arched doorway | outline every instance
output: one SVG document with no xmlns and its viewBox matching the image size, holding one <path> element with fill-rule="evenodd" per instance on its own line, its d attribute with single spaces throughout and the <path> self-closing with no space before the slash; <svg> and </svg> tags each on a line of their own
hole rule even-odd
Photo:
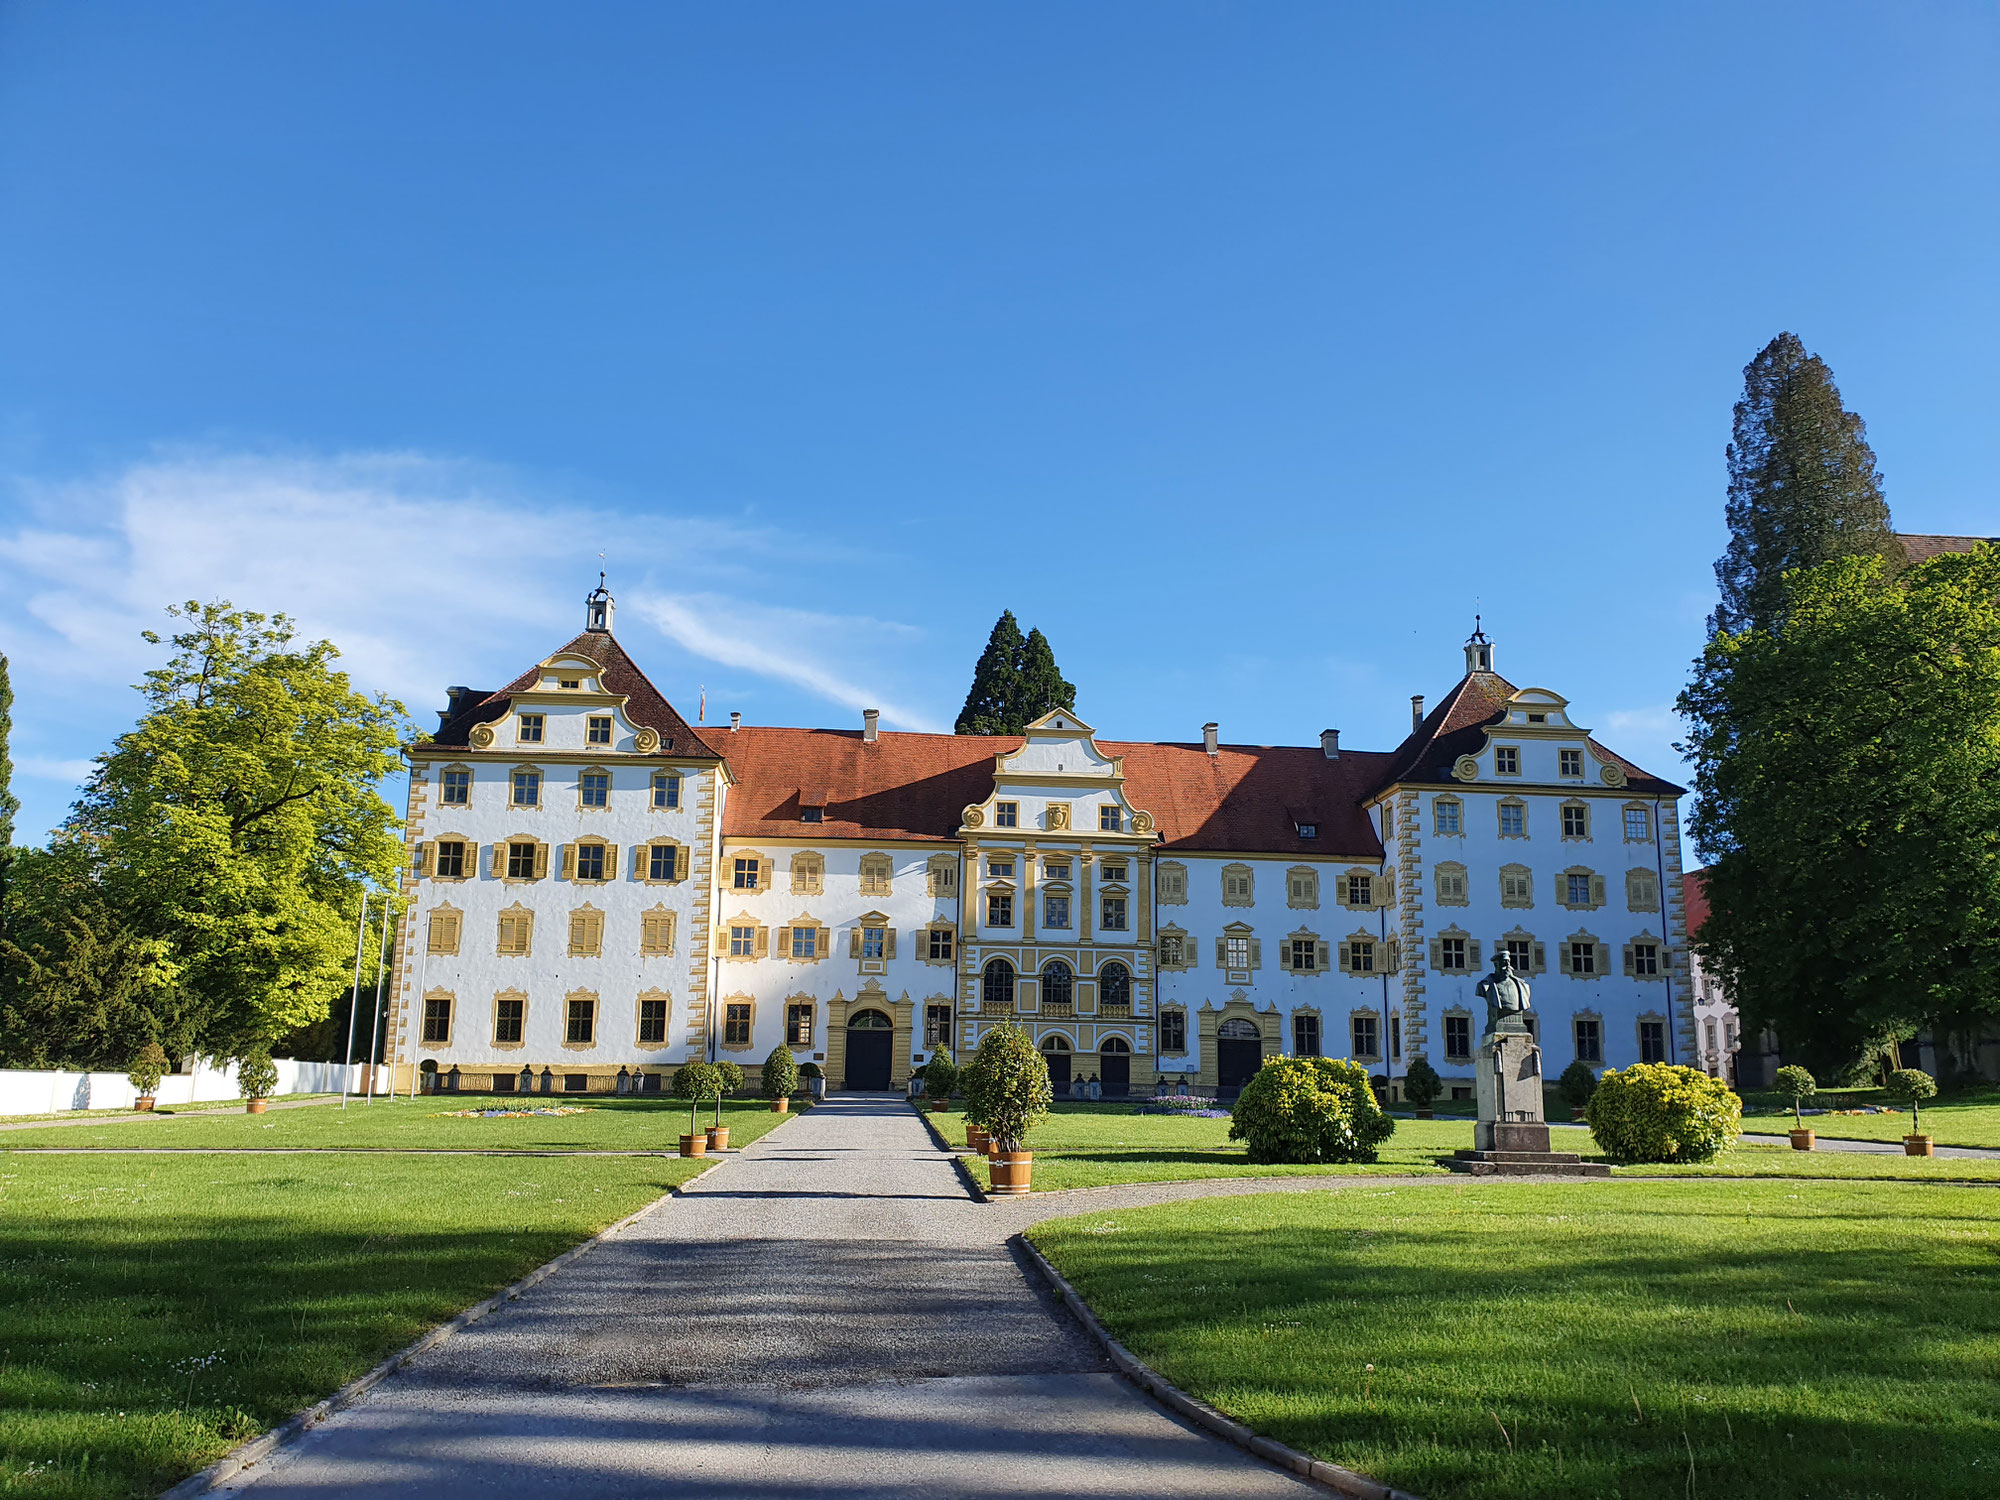
<svg viewBox="0 0 2000 1500">
<path fill-rule="evenodd" d="M 1059 1035 L 1051 1035 L 1041 1040 L 1040 1049 L 1048 1067 L 1053 1094 L 1058 1098 L 1068 1097 L 1072 1078 L 1072 1047 L 1068 1039 Z"/>
<path fill-rule="evenodd" d="M 1263 1059 L 1262 1035 L 1255 1022 L 1241 1017 L 1222 1020 L 1217 1033 L 1217 1071 L 1218 1087 L 1225 1089 L 1237 1089 L 1245 1085 L 1261 1066 Z"/>
<path fill-rule="evenodd" d="M 844 1088 L 855 1091 L 885 1091 L 891 1087 L 893 1043 L 893 1021 L 881 1011 L 870 1009 L 854 1013 L 847 1022 Z"/>
<path fill-rule="evenodd" d="M 1124 1039 L 1114 1036 L 1103 1038 L 1100 1044 L 1099 1066 L 1098 1071 L 1102 1092 L 1105 1097 L 1125 1097 L 1130 1089 L 1131 1048 Z"/>
<path fill-rule="evenodd" d="M 982 974 L 981 996 L 983 1009 L 988 1013 L 997 1012 L 1013 1013 L 1016 1005 L 1016 973 L 1012 964 L 1004 958 L 994 958 L 985 965 Z"/>
</svg>

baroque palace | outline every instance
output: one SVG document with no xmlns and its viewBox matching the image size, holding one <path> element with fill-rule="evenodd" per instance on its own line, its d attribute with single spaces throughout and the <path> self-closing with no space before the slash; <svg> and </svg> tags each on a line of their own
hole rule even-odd
<svg viewBox="0 0 2000 1500">
<path fill-rule="evenodd" d="M 435 738 L 410 745 L 408 912 L 396 949 L 389 1055 L 398 1087 L 507 1093 L 654 1092 L 689 1057 L 733 1057 L 752 1075 L 776 1045 L 823 1066 L 828 1089 L 897 1090 L 937 1045 L 963 1058 L 997 1019 L 1018 1020 L 1042 1048 L 1056 1085 L 1151 1093 L 1160 1082 L 1230 1090 L 1280 1052 L 1352 1058 L 1395 1083 L 1418 1055 L 1467 1093 L 1481 1015 L 1472 989 L 1501 943 L 1531 981 L 1548 1079 L 1578 1057 L 1596 1067 L 1697 1056 L 1685 942 L 1676 787 L 1623 760 L 1574 723 L 1562 696 L 1502 679 L 1483 632 L 1466 642 L 1464 675 L 1392 751 L 1354 751 L 1330 729 L 1310 746 L 1225 745 L 1211 722 L 1198 743 L 1113 743 L 1068 710 L 1047 713 L 1019 737 L 881 732 L 872 710 L 854 730 L 689 725 L 613 637 L 613 600 L 602 586 L 589 597 L 585 631 L 498 692 L 454 688 Z"/>
</svg>

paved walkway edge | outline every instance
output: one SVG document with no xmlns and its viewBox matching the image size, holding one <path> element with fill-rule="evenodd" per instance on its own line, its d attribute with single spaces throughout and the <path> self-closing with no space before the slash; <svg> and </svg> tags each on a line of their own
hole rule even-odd
<svg viewBox="0 0 2000 1500">
<path fill-rule="evenodd" d="M 913 1099 L 912 1105 L 937 1147 L 948 1155 L 962 1184 L 974 1201 L 984 1204 L 990 1201 L 988 1193 L 978 1182 L 974 1173 L 960 1153 L 932 1117 L 932 1112 Z"/>
<path fill-rule="evenodd" d="M 162 1493 L 158 1500 L 192 1500 L 209 1494 L 237 1474 L 301 1440 L 313 1427 L 350 1405 L 411 1361 L 514 1299 L 675 1197 L 689 1184 L 683 1183 L 534 1270 L 490 1297 L 426 1333 L 312 1407 L 230 1451 L 214 1463 Z M 708 1176 L 735 1158 L 734 1151 L 687 1182 Z M 779 1125 L 758 1139 L 767 1139 L 783 1125 Z"/>
<path fill-rule="evenodd" d="M 1276 1466 L 1354 1500 L 1419 1500 L 1413 1496 L 1341 1467 L 1327 1463 L 1252 1430 L 1172 1384 L 1111 1337 L 1091 1309 L 1024 1233 L 1015 1238 L 1060 1299 L 1103 1349 L 1119 1372 L 1171 1411 Z"/>
</svg>

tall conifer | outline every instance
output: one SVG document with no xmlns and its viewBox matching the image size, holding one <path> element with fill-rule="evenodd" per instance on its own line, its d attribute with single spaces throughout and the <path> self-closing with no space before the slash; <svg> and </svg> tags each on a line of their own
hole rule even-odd
<svg viewBox="0 0 2000 1500">
<path fill-rule="evenodd" d="M 1896 571 L 1901 560 L 1874 455 L 1867 442 L 1863 421 L 1844 407 L 1830 369 L 1791 332 L 1779 333 L 1745 369 L 1745 393 L 1734 409 L 1733 439 L 1728 449 L 1729 484 L 1726 517 L 1732 535 L 1725 555 L 1714 567 L 1722 599 L 1710 620 L 1711 634 L 1778 625 L 1784 613 L 1783 573 L 1839 557 L 1879 555 Z"/>
<path fill-rule="evenodd" d="M 1038 628 L 1029 633 L 1024 646 L 1019 683 L 1018 715 L 1021 727 L 1056 708 L 1074 711 L 1075 686 L 1061 677 L 1050 643 Z"/>
<path fill-rule="evenodd" d="M 973 680 L 953 732 L 962 735 L 986 735 L 1018 732 L 1018 725 L 1012 721 L 1018 697 L 1024 639 L 1012 611 L 1003 611 L 990 633 L 989 640 L 976 665 Z"/>
</svg>

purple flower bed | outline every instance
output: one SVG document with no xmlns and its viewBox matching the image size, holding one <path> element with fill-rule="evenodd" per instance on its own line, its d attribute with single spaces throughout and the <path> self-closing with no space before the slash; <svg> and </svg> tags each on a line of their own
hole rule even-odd
<svg viewBox="0 0 2000 1500">
<path fill-rule="evenodd" d="M 1141 1106 L 1138 1112 L 1142 1114 L 1175 1115 L 1202 1118 L 1231 1118 L 1231 1111 L 1217 1107 L 1213 1097 L 1191 1096 L 1161 1096 Z"/>
</svg>

